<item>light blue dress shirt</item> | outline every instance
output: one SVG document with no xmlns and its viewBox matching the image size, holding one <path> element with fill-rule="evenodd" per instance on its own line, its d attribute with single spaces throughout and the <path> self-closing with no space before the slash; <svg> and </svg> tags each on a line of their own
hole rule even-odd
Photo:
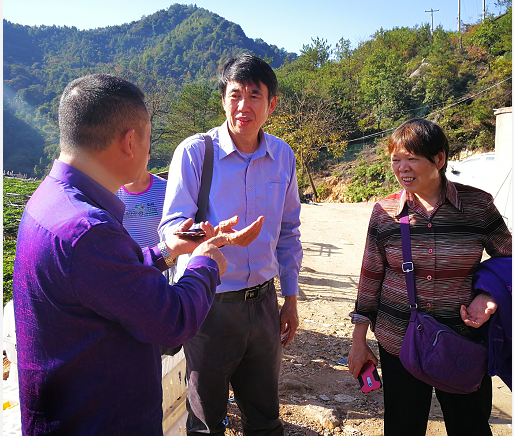
<svg viewBox="0 0 514 436">
<path fill-rule="evenodd" d="M 221 126 L 208 131 L 213 140 L 214 150 L 213 175 L 207 214 L 207 220 L 214 225 L 235 215 L 239 216 L 239 223 L 233 228 L 239 230 L 252 223 L 260 215 L 264 216 L 264 222 L 260 235 L 247 247 L 226 246 L 221 249 L 227 260 L 228 268 L 217 289 L 218 293 L 238 290 L 264 283 L 279 274 L 282 296 L 298 295 L 298 277 L 303 254 L 300 239 L 300 205 L 295 167 L 296 163 L 294 153 L 288 145 L 280 139 L 260 131 L 260 143 L 254 154 L 249 158 L 237 150 L 230 136 L 226 122 Z M 186 219 L 195 217 L 205 150 L 205 144 L 201 136 L 195 135 L 185 140 L 177 147 L 170 165 L 162 219 L 158 230 L 162 241 L 166 239 L 166 235 L 171 233 Z"/>
</svg>

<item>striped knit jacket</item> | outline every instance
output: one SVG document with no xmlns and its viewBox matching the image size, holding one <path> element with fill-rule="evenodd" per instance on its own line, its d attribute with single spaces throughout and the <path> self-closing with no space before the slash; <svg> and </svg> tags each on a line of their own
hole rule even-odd
<svg viewBox="0 0 514 436">
<path fill-rule="evenodd" d="M 446 181 L 439 201 L 429 216 L 413 195 L 403 191 L 396 192 L 381 200 L 375 205 L 370 219 L 355 309 L 350 315 L 353 323 L 369 323 L 378 341 L 386 351 L 398 357 L 403 338 L 407 329 L 410 312 L 404 274 L 402 270 L 402 252 L 399 217 L 404 206 L 409 208 L 412 254 L 415 271 L 418 310 L 425 312 L 463 334 L 470 333 L 470 328 L 466 327 L 460 318 L 459 311 L 461 304 L 468 305 L 473 300 L 472 277 L 482 259 L 484 248 L 491 257 L 512 255 L 512 239 L 503 219 L 494 205 L 492 196 L 484 191 L 468 186 Z"/>
</svg>

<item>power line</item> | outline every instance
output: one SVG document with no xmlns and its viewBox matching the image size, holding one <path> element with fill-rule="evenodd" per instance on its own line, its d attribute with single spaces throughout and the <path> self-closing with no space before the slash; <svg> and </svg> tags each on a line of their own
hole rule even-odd
<svg viewBox="0 0 514 436">
<path fill-rule="evenodd" d="M 447 106 L 437 111 L 428 114 L 423 118 L 427 118 L 428 116 L 437 114 L 445 111 L 468 100 L 473 99 L 478 96 L 493 88 L 498 86 L 507 81 L 512 79 L 512 75 L 507 78 L 490 86 L 483 89 L 479 91 L 474 94 L 462 97 L 454 103 Z M 354 142 L 362 141 L 362 140 L 375 137 L 382 136 L 387 133 L 393 131 L 396 127 L 388 129 L 382 131 L 359 138 L 346 141 L 347 144 Z M 411 112 L 419 110 L 427 107 L 428 106 L 423 106 L 406 112 Z M 438 105 L 429 106 L 427 108 L 433 107 Z"/>
</svg>

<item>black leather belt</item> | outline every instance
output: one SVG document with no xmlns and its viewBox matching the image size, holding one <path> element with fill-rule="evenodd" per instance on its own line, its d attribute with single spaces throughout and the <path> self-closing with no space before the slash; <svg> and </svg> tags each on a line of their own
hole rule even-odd
<svg viewBox="0 0 514 436">
<path fill-rule="evenodd" d="M 232 300 L 248 300 L 255 299 L 266 292 L 267 292 L 273 279 L 272 279 L 264 283 L 256 286 L 243 289 L 238 291 L 234 291 L 219 293 L 216 294 L 214 299 L 215 301 Z"/>
</svg>

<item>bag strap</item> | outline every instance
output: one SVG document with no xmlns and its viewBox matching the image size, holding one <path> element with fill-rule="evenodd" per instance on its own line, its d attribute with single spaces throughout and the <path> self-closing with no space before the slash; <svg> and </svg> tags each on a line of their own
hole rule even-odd
<svg viewBox="0 0 514 436">
<path fill-rule="evenodd" d="M 402 247 L 402 253 L 403 257 L 402 270 L 404 272 L 405 276 L 409 302 L 411 313 L 409 322 L 410 321 L 414 320 L 417 311 L 416 292 L 414 270 L 414 266 L 412 260 L 409 217 L 408 208 L 406 204 L 400 215 L 400 224 Z"/>
<path fill-rule="evenodd" d="M 205 221 L 206 217 L 213 172 L 213 165 L 214 155 L 212 138 L 207 134 L 201 134 L 205 142 L 205 154 L 202 169 L 201 184 L 198 196 L 197 204 L 198 208 L 195 218 L 195 223 L 199 223 Z"/>
</svg>

